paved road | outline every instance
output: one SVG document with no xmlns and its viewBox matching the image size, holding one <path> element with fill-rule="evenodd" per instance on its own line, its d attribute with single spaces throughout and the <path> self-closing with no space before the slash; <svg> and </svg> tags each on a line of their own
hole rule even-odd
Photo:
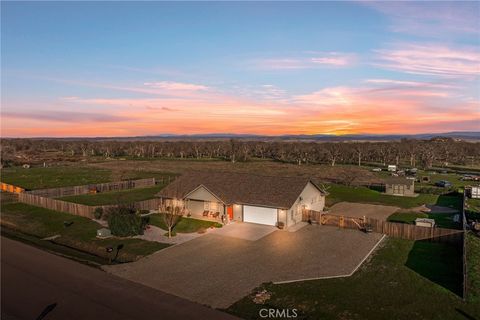
<svg viewBox="0 0 480 320">
<path fill-rule="evenodd" d="M 46 252 L 6 238 L 1 237 L 1 320 L 22 319 L 34 320 L 49 305 L 56 303 L 56 307 L 44 318 L 45 320 L 62 319 L 156 319 L 237 319 L 229 315 L 183 299 L 125 280 L 104 272 Z"/>
</svg>

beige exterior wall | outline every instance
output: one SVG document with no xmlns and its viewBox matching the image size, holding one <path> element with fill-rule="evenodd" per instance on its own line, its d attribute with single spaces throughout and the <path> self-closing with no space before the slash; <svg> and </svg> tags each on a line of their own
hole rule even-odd
<svg viewBox="0 0 480 320">
<path fill-rule="evenodd" d="M 287 219 L 286 225 L 290 226 L 302 221 L 302 212 L 303 208 L 318 211 L 323 211 L 325 204 L 325 197 L 310 181 L 306 186 L 293 205 L 287 212 Z"/>
<path fill-rule="evenodd" d="M 187 207 L 189 213 L 193 216 L 200 217 L 198 218 L 203 217 L 203 212 L 206 210 L 213 212 L 218 212 L 220 213 L 220 217 L 226 212 L 224 207 L 222 203 L 216 202 L 212 202 L 200 200 L 194 200 L 190 199 L 186 201 L 186 209 Z"/>
<path fill-rule="evenodd" d="M 192 216 L 203 217 L 203 211 L 207 210 L 220 213 L 220 217 L 225 213 L 225 209 L 223 204 L 211 193 L 205 187 L 201 186 L 194 191 L 185 198 L 187 208 Z"/>
<path fill-rule="evenodd" d="M 243 221 L 243 205 L 233 205 L 233 217 L 234 221 Z"/>
<path fill-rule="evenodd" d="M 186 206 L 189 211 L 190 214 L 193 215 L 202 215 L 204 210 L 204 201 L 192 200 L 188 200 Z"/>
<path fill-rule="evenodd" d="M 286 226 L 288 225 L 287 220 L 287 214 L 288 210 L 280 209 L 278 209 L 278 222 L 283 222 L 285 225 Z"/>
</svg>

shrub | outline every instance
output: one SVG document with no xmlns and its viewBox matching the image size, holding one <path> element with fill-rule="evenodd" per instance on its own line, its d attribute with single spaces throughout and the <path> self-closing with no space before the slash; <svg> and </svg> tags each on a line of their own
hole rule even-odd
<svg viewBox="0 0 480 320">
<path fill-rule="evenodd" d="M 452 189 L 447 188 L 433 187 L 422 187 L 424 186 L 417 188 L 416 187 L 415 192 L 420 193 L 428 194 L 441 195 L 447 194 L 452 192 Z"/>
<path fill-rule="evenodd" d="M 148 222 L 148 219 L 144 219 L 138 214 L 131 207 L 122 205 L 120 206 L 113 207 L 108 210 L 108 221 L 109 227 L 113 235 L 122 237 L 139 235 L 143 234 L 145 227 Z"/>
<path fill-rule="evenodd" d="M 102 207 L 97 207 L 94 211 L 94 215 L 95 219 L 100 220 L 102 218 L 104 211 Z"/>
</svg>

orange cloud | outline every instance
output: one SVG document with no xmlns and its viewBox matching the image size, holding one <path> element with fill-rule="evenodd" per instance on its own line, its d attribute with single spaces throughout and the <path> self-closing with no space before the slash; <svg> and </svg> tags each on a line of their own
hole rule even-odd
<svg viewBox="0 0 480 320">
<path fill-rule="evenodd" d="M 457 88 L 439 88 L 434 84 L 416 82 L 400 83 L 384 79 L 380 81 L 365 81 L 371 86 L 357 87 L 331 87 L 281 100 L 269 99 L 261 100 L 243 98 L 212 93 L 206 93 L 194 98 L 190 96 L 169 98 L 162 97 L 146 98 L 84 98 L 64 99 L 61 106 L 37 105 L 33 111 L 14 112 L 10 111 L 2 113 L 2 135 L 7 136 L 117 136 L 150 135 L 164 133 L 191 134 L 200 133 L 245 133 L 273 135 L 291 133 L 305 134 L 328 133 L 335 134 L 358 133 L 415 133 L 436 131 L 440 132 L 452 130 L 477 130 L 480 119 L 480 105 L 478 100 L 460 100 L 449 97 Z M 62 111 L 67 107 L 72 110 L 89 110 L 89 112 L 68 112 Z M 14 110 L 14 106 L 7 106 L 6 110 Z M 43 114 L 52 115 L 47 117 L 37 117 Z M 266 89 L 273 89 L 268 84 Z"/>
</svg>

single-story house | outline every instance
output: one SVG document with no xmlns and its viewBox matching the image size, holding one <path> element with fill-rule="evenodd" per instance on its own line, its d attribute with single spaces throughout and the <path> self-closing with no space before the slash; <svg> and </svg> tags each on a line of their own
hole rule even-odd
<svg viewBox="0 0 480 320">
<path fill-rule="evenodd" d="M 188 172 L 179 177 L 159 192 L 157 196 L 161 198 L 163 207 L 174 206 L 185 208 L 186 213 L 196 217 L 211 217 L 228 220 L 255 223 L 276 226 L 281 221 L 286 228 L 301 221 L 303 209 L 322 211 L 325 205 L 326 192 L 310 179 L 298 177 L 285 177 L 256 175 L 252 174 L 212 172 Z"/>
<path fill-rule="evenodd" d="M 390 177 L 385 179 L 385 193 L 390 195 L 403 196 L 415 196 L 414 189 L 414 179 L 409 179 L 402 177 Z"/>
</svg>

